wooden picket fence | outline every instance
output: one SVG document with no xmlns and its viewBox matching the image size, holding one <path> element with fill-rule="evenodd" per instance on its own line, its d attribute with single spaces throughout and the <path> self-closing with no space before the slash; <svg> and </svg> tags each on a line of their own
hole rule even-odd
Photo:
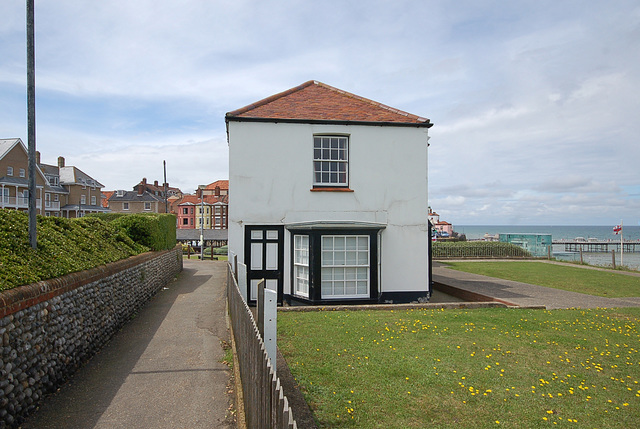
<svg viewBox="0 0 640 429">
<path fill-rule="evenodd" d="M 284 394 L 279 380 L 268 356 L 263 341 L 252 313 L 247 305 L 240 292 L 237 281 L 237 277 L 232 268 L 228 263 L 227 290 L 228 309 L 230 317 L 238 360 L 238 365 L 243 393 L 243 401 L 247 428 L 272 429 L 298 429 L 287 398 Z"/>
</svg>

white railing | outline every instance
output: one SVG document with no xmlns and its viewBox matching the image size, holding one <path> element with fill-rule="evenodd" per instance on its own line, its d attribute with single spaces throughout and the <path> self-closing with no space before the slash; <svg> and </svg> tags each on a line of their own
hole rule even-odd
<svg viewBox="0 0 640 429">
<path fill-rule="evenodd" d="M 17 197 L 5 196 L 0 199 L 2 208 L 28 208 L 29 204 L 28 201 L 28 197 L 23 197 L 21 196 Z M 36 199 L 36 208 L 40 209 L 42 205 L 41 203 L 41 199 Z M 58 204 L 58 210 L 59 208 L 59 202 L 55 202 Z"/>
<path fill-rule="evenodd" d="M 45 209 L 48 210 L 56 210 L 56 211 L 60 209 L 60 202 L 58 201 L 49 201 L 45 200 Z"/>
</svg>

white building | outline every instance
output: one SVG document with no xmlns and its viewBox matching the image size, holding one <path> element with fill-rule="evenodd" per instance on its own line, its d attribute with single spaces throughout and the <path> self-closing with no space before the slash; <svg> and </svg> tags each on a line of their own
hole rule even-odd
<svg viewBox="0 0 640 429">
<path fill-rule="evenodd" d="M 430 294 L 429 249 L 429 229 L 427 217 L 427 156 L 429 120 L 386 106 L 315 81 L 309 82 L 226 114 L 229 149 L 229 193 L 233 195 L 229 213 L 229 251 L 247 266 L 249 301 L 256 299 L 255 287 L 259 279 L 266 278 L 267 287 L 278 291 L 278 301 L 309 304 L 409 302 L 427 298 Z"/>
</svg>

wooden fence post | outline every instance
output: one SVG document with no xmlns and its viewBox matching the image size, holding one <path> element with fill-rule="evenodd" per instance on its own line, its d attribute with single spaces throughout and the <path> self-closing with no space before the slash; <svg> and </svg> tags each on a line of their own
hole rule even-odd
<svg viewBox="0 0 640 429">
<path fill-rule="evenodd" d="M 616 251 L 612 249 L 612 263 L 613 269 L 616 269 L 615 252 Z"/>
</svg>

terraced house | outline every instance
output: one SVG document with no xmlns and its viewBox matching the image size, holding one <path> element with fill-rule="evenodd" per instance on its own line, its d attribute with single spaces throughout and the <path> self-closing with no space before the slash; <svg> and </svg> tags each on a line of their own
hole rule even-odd
<svg viewBox="0 0 640 429">
<path fill-rule="evenodd" d="M 95 213 L 109 211 L 102 206 L 102 189 L 104 185 L 74 166 L 66 166 L 64 157 L 58 157 L 57 165 L 43 164 L 40 160 L 40 154 L 36 152 L 36 202 L 37 214 L 46 216 L 81 217 L 88 213 Z M 0 139 L 0 208 L 14 209 L 28 211 L 28 156 L 27 149 L 21 139 L 17 138 L 10 139 Z"/>
<path fill-rule="evenodd" d="M 427 196 L 427 156 L 429 119 L 414 115 L 315 81 L 309 82 L 226 114 L 229 149 L 229 192 L 233 195 L 229 215 L 229 249 L 247 268 L 247 292 L 250 302 L 256 299 L 256 284 L 264 278 L 268 287 L 278 292 L 279 301 L 295 304 L 362 303 L 396 303 L 426 300 L 430 297 L 429 230 Z"/>
</svg>

